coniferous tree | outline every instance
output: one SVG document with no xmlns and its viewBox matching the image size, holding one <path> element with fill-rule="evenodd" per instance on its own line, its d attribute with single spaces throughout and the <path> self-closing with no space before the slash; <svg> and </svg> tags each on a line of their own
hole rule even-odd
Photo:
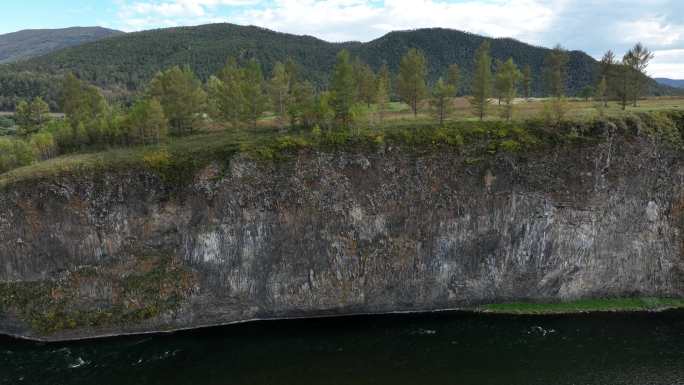
<svg viewBox="0 0 684 385">
<path fill-rule="evenodd" d="M 242 85 L 244 72 L 238 65 L 234 58 L 229 58 L 225 66 L 215 75 L 211 77 L 207 83 L 207 87 L 209 92 L 210 110 L 213 116 L 231 124 L 233 128 L 237 128 L 241 123 L 241 108 L 244 104 L 242 90 Z"/>
<path fill-rule="evenodd" d="M 292 126 L 296 126 L 299 125 L 306 128 L 310 128 L 313 124 L 312 111 L 314 109 L 315 97 L 315 90 L 313 84 L 307 81 L 297 82 L 293 83 L 291 103 L 288 107 L 288 113 Z"/>
<path fill-rule="evenodd" d="M 189 68 L 182 69 L 177 66 L 162 72 L 158 73 L 149 85 L 148 96 L 151 98 L 156 98 L 163 107 L 164 114 L 169 122 L 169 127 L 172 134 L 177 135 L 191 134 L 196 126 L 205 108 L 207 97 L 200 82 Z"/>
<path fill-rule="evenodd" d="M 633 72 L 633 103 L 634 107 L 638 107 L 638 100 L 643 91 L 644 85 L 647 78 L 646 70 L 650 62 L 654 58 L 654 54 L 647 48 L 640 43 L 637 43 L 630 51 L 628 64 L 631 68 Z"/>
<path fill-rule="evenodd" d="M 291 77 L 287 70 L 286 66 L 279 62 L 276 61 L 269 84 L 269 89 L 271 97 L 271 101 L 275 111 L 278 123 L 280 129 L 284 128 L 284 125 L 287 119 L 287 115 L 289 108 L 291 93 Z"/>
<path fill-rule="evenodd" d="M 629 103 L 632 98 L 633 87 L 635 75 L 633 69 L 635 59 L 633 56 L 631 50 L 623 56 L 622 62 L 618 65 L 616 65 L 616 79 L 617 77 L 616 93 L 621 106 L 623 110 L 626 110 Z"/>
<path fill-rule="evenodd" d="M 484 120 L 488 110 L 489 104 L 489 99 L 492 89 L 492 75 L 491 68 L 492 60 L 490 54 L 490 43 L 486 40 L 478 49 L 475 54 L 473 73 L 473 77 L 471 85 L 471 97 L 469 101 L 473 110 L 474 114 L 480 118 L 480 120 Z"/>
<path fill-rule="evenodd" d="M 604 75 L 601 80 L 597 86 L 595 92 L 595 96 L 598 101 L 596 108 L 598 109 L 600 117 L 604 116 L 605 108 L 607 105 L 607 101 L 606 103 L 607 98 L 608 86 L 607 79 Z"/>
<path fill-rule="evenodd" d="M 523 96 L 524 94 L 525 99 L 529 99 L 531 97 L 532 93 L 532 70 L 530 65 L 528 64 L 523 68 L 522 75 L 523 75 L 522 80 Z"/>
<path fill-rule="evenodd" d="M 435 115 L 441 126 L 447 118 L 452 109 L 451 100 L 455 92 L 455 87 L 452 85 L 445 82 L 440 78 L 434 87 L 430 103 L 433 109 Z"/>
<path fill-rule="evenodd" d="M 31 101 L 30 103 L 23 100 L 18 103 L 16 107 L 16 111 L 15 115 L 20 135 L 28 136 L 38 131 L 43 124 L 48 120 L 49 114 L 49 107 L 47 103 L 46 104 L 40 96 Z"/>
<path fill-rule="evenodd" d="M 386 87 L 391 100 L 392 90 L 392 80 L 391 78 L 392 76 L 388 66 L 386 63 L 383 63 L 378 72 L 378 82 L 383 82 Z"/>
<path fill-rule="evenodd" d="M 331 80 L 330 95 L 330 104 L 334 112 L 335 119 L 341 127 L 346 128 L 350 126 L 352 119 L 351 111 L 356 99 L 356 87 L 354 75 L 349 53 L 347 50 L 343 50 L 338 53 Z"/>
<path fill-rule="evenodd" d="M 586 100 L 587 102 L 595 93 L 595 88 L 590 85 L 586 85 L 580 92 L 578 96 Z"/>
<path fill-rule="evenodd" d="M 517 95 L 518 84 L 523 77 L 523 75 L 515 64 L 512 58 L 510 58 L 502 64 L 498 73 L 497 76 L 501 94 L 504 102 L 503 117 L 510 121 L 513 116 L 513 102 Z"/>
<path fill-rule="evenodd" d="M 62 94 L 62 109 L 71 125 L 75 127 L 82 123 L 86 126 L 105 114 L 108 107 L 104 98 L 97 88 L 86 84 L 77 79 L 73 74 L 69 73 L 64 80 Z"/>
<path fill-rule="evenodd" d="M 22 99 L 16 106 L 15 111 L 15 120 L 20 129 L 20 133 L 24 133 L 28 134 L 32 131 L 31 129 L 33 125 L 32 120 L 30 114 L 30 106 L 28 102 Z"/>
<path fill-rule="evenodd" d="M 397 91 L 401 99 L 409 105 L 416 118 L 421 100 L 424 99 L 427 92 L 426 78 L 427 74 L 427 61 L 423 53 L 417 49 L 413 48 L 401 59 L 397 81 Z"/>
<path fill-rule="evenodd" d="M 364 103 L 370 108 L 371 105 L 375 100 L 377 89 L 377 83 L 376 76 L 370 66 L 362 62 L 355 71 L 357 74 L 357 94 L 360 101 Z"/>
<path fill-rule="evenodd" d="M 545 58 L 546 84 L 548 91 L 553 100 L 546 102 L 542 113 L 548 122 L 558 125 L 565 119 L 568 111 L 568 105 L 565 96 L 567 76 L 567 65 L 569 61 L 569 57 L 567 51 L 558 44 Z"/>
<path fill-rule="evenodd" d="M 612 50 L 610 50 L 605 53 L 600 62 L 600 72 L 599 76 L 602 82 L 604 79 L 606 83 L 606 89 L 602 99 L 604 104 L 604 107 L 608 107 L 608 103 L 609 95 L 615 92 L 614 87 L 615 89 L 616 75 L 616 65 L 617 65 L 615 56 Z"/>
<path fill-rule="evenodd" d="M 448 68 L 447 73 L 447 77 L 446 84 L 452 87 L 454 91 L 454 97 L 457 93 L 460 85 L 461 75 L 460 67 L 456 64 L 451 64 Z"/>
<path fill-rule="evenodd" d="M 378 78 L 375 98 L 376 98 L 378 116 L 381 123 L 384 121 L 385 113 L 388 107 L 389 103 L 389 95 L 388 84 L 382 78 Z"/>
<path fill-rule="evenodd" d="M 502 100 L 504 96 L 506 85 L 506 80 L 503 74 L 503 70 L 504 62 L 497 58 L 494 63 L 495 72 L 494 73 L 494 84 L 493 88 L 494 92 L 494 95 L 498 101 L 498 105 L 502 105 Z"/>
<path fill-rule="evenodd" d="M 242 118 L 243 122 L 250 124 L 252 128 L 256 128 L 258 120 L 268 108 L 268 97 L 265 92 L 265 88 L 263 75 L 260 64 L 255 59 L 251 59 L 244 69 L 244 77 L 241 85 L 241 89 L 243 105 L 241 111 Z"/>
<path fill-rule="evenodd" d="M 377 80 L 376 103 L 378 104 L 378 113 L 380 122 L 384 121 L 386 110 L 387 112 L 392 95 L 392 91 L 391 74 L 389 68 L 385 62 L 378 71 Z"/>
<path fill-rule="evenodd" d="M 98 89 L 79 80 L 73 74 L 68 74 L 64 79 L 61 97 L 62 107 L 71 130 L 68 142 L 63 142 L 60 146 L 68 150 L 82 149 L 90 145 L 104 144 L 105 140 L 112 128 L 108 126 L 107 120 L 110 116 L 110 109 L 105 99 Z"/>
<path fill-rule="evenodd" d="M 158 144 L 166 138 L 168 124 L 161 104 L 156 98 L 144 99 L 135 103 L 129 112 L 126 123 L 128 130 L 128 144 Z"/>
<path fill-rule="evenodd" d="M 558 44 L 547 56 L 545 60 L 547 85 L 548 90 L 550 95 L 556 98 L 561 98 L 565 96 L 567 73 L 567 65 L 569 61 L 569 57 L 567 51 Z"/>
</svg>

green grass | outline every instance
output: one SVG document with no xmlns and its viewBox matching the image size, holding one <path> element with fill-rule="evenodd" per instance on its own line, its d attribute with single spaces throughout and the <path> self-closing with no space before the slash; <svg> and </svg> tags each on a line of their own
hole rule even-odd
<svg viewBox="0 0 684 385">
<path fill-rule="evenodd" d="M 211 131 L 180 138 L 171 138 L 164 145 L 111 149 L 95 152 L 66 155 L 13 170 L 0 175 L 0 189 L 19 182 L 63 175 L 79 175 L 101 171 L 124 171 L 142 169 L 156 171 L 165 180 L 179 186 L 193 177 L 196 171 L 212 162 L 226 166 L 237 153 L 247 154 L 257 160 L 270 162 L 285 159 L 300 150 L 345 151 L 375 151 L 381 147 L 390 144 L 408 152 L 427 153 L 434 151 L 449 151 L 457 153 L 465 159 L 483 159 L 501 153 L 527 153 L 561 145 L 593 144 L 605 139 L 602 126 L 608 121 L 618 127 L 618 133 L 625 136 L 646 135 L 659 136 L 661 145 L 669 143 L 681 149 L 684 129 L 684 112 L 668 110 L 659 112 L 632 113 L 618 117 L 608 117 L 604 120 L 590 119 L 579 119 L 565 122 L 559 126 L 552 126 L 539 120 L 511 121 L 492 120 L 483 122 L 475 121 L 450 121 L 441 126 L 430 120 L 403 119 L 371 127 L 340 130 L 293 130 L 282 134 L 276 128 L 264 127 L 254 129 Z"/>
<path fill-rule="evenodd" d="M 481 306 L 476 310 L 489 313 L 514 314 L 559 314 L 593 312 L 620 312 L 643 311 L 657 311 L 671 309 L 684 308 L 684 299 L 652 298 L 608 298 L 604 299 L 591 299 L 566 302 L 548 303 L 528 303 L 524 302 L 491 304 Z"/>
</svg>

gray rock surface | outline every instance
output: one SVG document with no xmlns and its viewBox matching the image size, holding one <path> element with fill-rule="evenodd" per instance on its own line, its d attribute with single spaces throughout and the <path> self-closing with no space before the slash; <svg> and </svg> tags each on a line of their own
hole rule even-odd
<svg viewBox="0 0 684 385">
<path fill-rule="evenodd" d="M 649 141 L 630 142 L 617 138 L 595 146 L 560 148 L 540 154 L 502 155 L 473 161 L 445 151 L 419 154 L 388 147 L 378 152 L 301 152 L 284 161 L 264 163 L 239 154 L 228 164 L 213 164 L 196 175 L 192 183 L 176 188 L 148 170 L 61 177 L 13 184 L 0 195 L 0 282 L 4 282 L 4 306 L 0 320 L 0 332 L 34 338 L 63 339 L 197 327 L 263 318 L 447 309 L 496 302 L 641 296 L 684 297 L 684 265 L 682 228 L 684 224 L 684 169 L 680 154 L 657 151 Z M 30 289 L 48 296 L 43 299 L 20 299 Z"/>
</svg>

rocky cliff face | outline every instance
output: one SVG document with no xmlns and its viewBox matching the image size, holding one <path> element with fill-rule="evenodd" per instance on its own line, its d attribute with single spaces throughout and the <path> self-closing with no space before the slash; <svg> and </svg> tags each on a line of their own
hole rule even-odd
<svg viewBox="0 0 684 385">
<path fill-rule="evenodd" d="M 559 300 L 611 296 L 684 296 L 684 164 L 679 153 L 659 150 L 649 141 L 613 138 L 594 146 L 562 147 L 543 153 L 467 159 L 446 151 L 421 154 L 388 147 L 376 152 L 332 152 L 302 151 L 278 162 L 260 162 L 238 154 L 227 164 L 211 164 L 182 186 L 171 184 L 152 171 L 134 171 L 62 177 L 8 185 L 0 196 L 0 332 L 36 338 L 59 339 L 196 327 L 260 318 L 443 309 L 514 300 Z"/>
</svg>

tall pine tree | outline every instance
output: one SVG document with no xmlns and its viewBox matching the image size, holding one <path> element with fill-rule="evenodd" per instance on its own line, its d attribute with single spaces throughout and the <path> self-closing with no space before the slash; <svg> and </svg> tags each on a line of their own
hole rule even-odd
<svg viewBox="0 0 684 385">
<path fill-rule="evenodd" d="M 492 73 L 491 71 L 492 59 L 490 55 L 490 43 L 486 40 L 478 49 L 475 54 L 471 92 L 472 96 L 469 100 L 474 113 L 481 120 L 485 119 L 489 106 L 489 100 L 492 90 Z"/>
<path fill-rule="evenodd" d="M 347 50 L 343 50 L 338 53 L 330 84 L 331 98 L 330 102 L 334 111 L 335 119 L 342 128 L 347 128 L 351 125 L 352 119 L 351 111 L 356 98 L 356 84 L 355 80 L 349 52 Z"/>
<path fill-rule="evenodd" d="M 427 61 L 423 53 L 417 49 L 412 48 L 401 59 L 397 81 L 397 91 L 401 99 L 411 107 L 415 117 L 417 115 L 421 100 L 425 98 L 427 91 L 426 79 L 427 71 Z"/>
</svg>

